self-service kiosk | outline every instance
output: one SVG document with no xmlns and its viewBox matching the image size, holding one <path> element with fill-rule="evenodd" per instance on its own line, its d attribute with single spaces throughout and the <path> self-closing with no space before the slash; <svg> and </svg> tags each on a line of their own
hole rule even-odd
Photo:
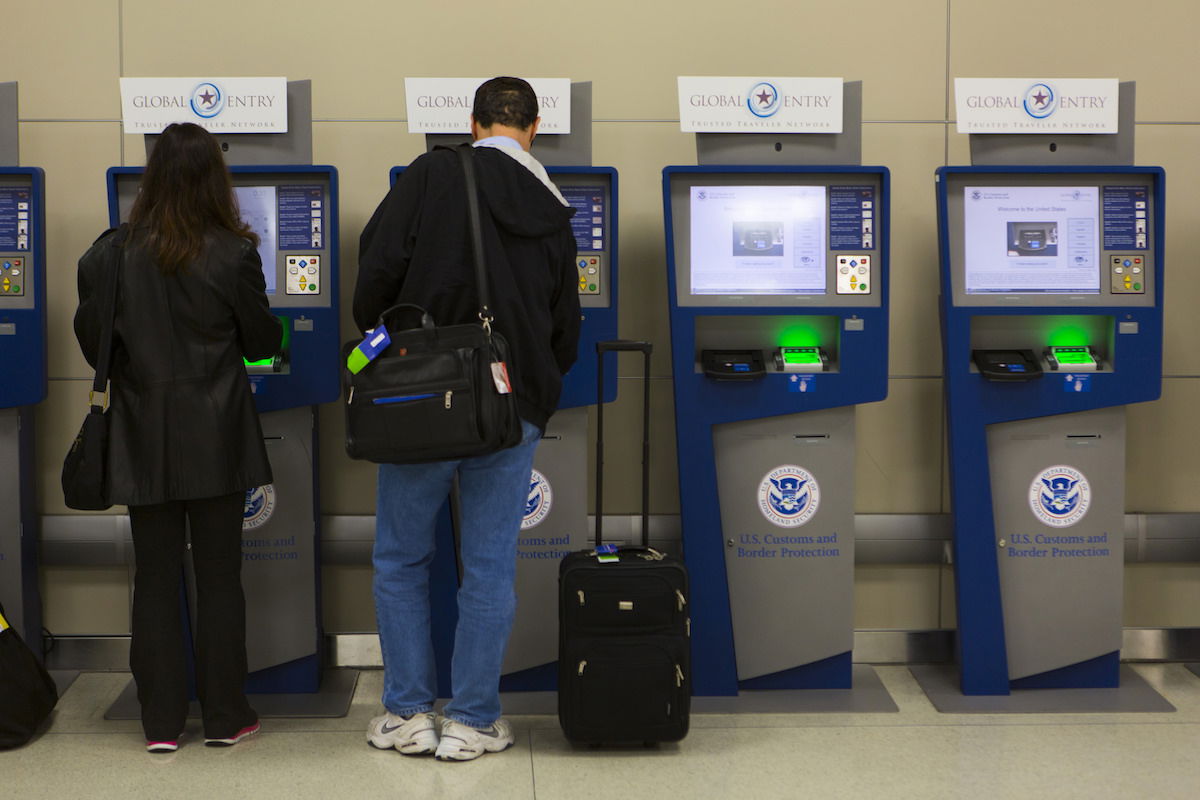
<svg viewBox="0 0 1200 800">
<path fill-rule="evenodd" d="M 1164 172 L 1155 166 L 984 166 L 939 168 L 937 175 L 945 387 L 947 406 L 961 689 L 966 695 L 1008 694 L 1012 689 L 1118 687 L 1122 624 L 1125 404 L 1157 399 L 1161 392 L 1162 345 Z"/>
<path fill-rule="evenodd" d="M 503 692 L 539 692 L 521 704 L 523 713 L 553 713 L 553 697 L 540 695 L 557 688 L 557 588 L 559 560 L 569 552 L 588 547 L 588 408 L 597 400 L 596 342 L 616 339 L 618 320 L 618 173 L 613 167 L 591 166 L 591 83 L 571 83 L 571 134 L 538 136 L 531 152 L 547 169 L 552 181 L 576 212 L 571 222 L 578 250 L 576 264 L 582 320 L 577 362 L 565 377 L 559 404 L 537 449 L 518 547 L 516 579 L 517 609 L 503 665 L 500 685 Z M 440 695 L 448 696 L 454 625 L 457 620 L 455 594 L 457 571 L 454 546 L 440 546 L 433 567 L 433 631 Z M 468 136 L 433 133 L 426 136 L 428 148 L 470 141 Z M 453 538 L 452 508 L 440 516 L 439 542 L 449 543 Z M 602 391 L 605 402 L 616 400 L 617 376 L 610 369 Z M 397 182 L 405 167 L 391 169 L 391 183 Z"/>
<path fill-rule="evenodd" d="M 855 445 L 855 405 L 884 399 L 887 393 L 889 172 L 887 168 L 818 163 L 801 167 L 794 141 L 805 135 L 743 134 L 762 153 L 729 165 L 722 143 L 742 140 L 735 134 L 699 134 L 697 143 L 703 166 L 668 166 L 663 173 L 683 553 L 690 570 L 694 694 L 727 696 L 754 689 L 848 689 L 852 687 Z M 701 136 L 718 137 L 706 148 Z"/>
<path fill-rule="evenodd" d="M 6 619 L 40 656 L 42 623 L 37 564 L 38 536 L 34 457 L 34 408 L 47 394 L 46 303 L 45 268 L 46 263 L 44 171 L 33 167 L 18 167 L 16 128 L 16 83 L 0 84 L 0 193 L 0 359 L 5 374 L 0 382 L 0 472 L 7 477 L 0 483 L 0 598 L 6 610 Z"/>
<path fill-rule="evenodd" d="M 248 491 L 243 526 L 243 582 L 247 611 L 248 693 L 286 695 L 292 699 L 276 708 L 260 698 L 255 702 L 260 714 L 279 716 L 322 716 L 344 714 L 354 682 L 335 672 L 336 681 L 323 681 L 324 644 L 321 618 L 319 473 L 317 404 L 335 400 L 340 395 L 339 264 L 338 172 L 333 166 L 311 165 L 310 84 L 289 81 L 289 133 L 270 136 L 238 134 L 220 136 L 242 218 L 257 233 L 268 299 L 284 330 L 279 354 L 246 365 L 273 473 L 274 483 Z M 143 168 L 115 167 L 108 171 L 110 222 L 114 225 L 129 217 Z M 156 137 L 147 136 L 148 153 Z"/>
</svg>

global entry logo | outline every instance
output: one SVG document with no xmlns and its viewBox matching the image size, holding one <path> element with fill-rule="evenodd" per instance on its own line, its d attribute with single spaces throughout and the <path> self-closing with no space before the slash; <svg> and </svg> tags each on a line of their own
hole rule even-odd
<svg viewBox="0 0 1200 800">
<path fill-rule="evenodd" d="M 215 83 L 206 80 L 194 88 L 190 96 L 190 108 L 198 116 L 205 119 L 211 119 L 220 114 L 225 109 L 225 95 Z"/>
<path fill-rule="evenodd" d="M 1044 82 L 1034 83 L 1026 92 L 1023 101 L 1023 107 L 1027 114 L 1036 119 L 1044 119 L 1050 117 L 1058 108 L 1058 98 L 1053 88 Z"/>
<path fill-rule="evenodd" d="M 1055 465 L 1040 472 L 1031 483 L 1029 491 L 1029 505 L 1035 517 L 1045 525 L 1056 528 L 1064 528 L 1074 525 L 1085 516 L 1090 505 L 1090 485 L 1083 473 L 1068 465 Z"/>
<path fill-rule="evenodd" d="M 775 86 L 768 82 L 762 81 L 751 88 L 746 98 L 747 107 L 749 111 L 757 117 L 766 118 L 773 116 L 779 109 L 781 105 L 779 93 Z"/>
<path fill-rule="evenodd" d="M 792 528 L 805 524 L 818 511 L 820 498 L 818 485 L 814 476 L 804 468 L 794 465 L 781 465 L 765 475 L 758 490 L 758 504 L 760 512 L 777 527 Z"/>
</svg>

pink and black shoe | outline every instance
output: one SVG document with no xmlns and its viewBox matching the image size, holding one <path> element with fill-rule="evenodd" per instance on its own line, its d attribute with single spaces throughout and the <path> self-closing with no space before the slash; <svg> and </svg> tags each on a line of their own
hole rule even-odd
<svg viewBox="0 0 1200 800">
<path fill-rule="evenodd" d="M 174 740 L 147 740 L 146 745 L 147 752 L 152 753 L 163 753 L 174 752 L 178 750 L 179 746 L 178 739 Z"/>
<path fill-rule="evenodd" d="M 215 738 L 205 737 L 205 746 L 220 747 L 232 746 L 245 739 L 258 733 L 261 728 L 260 722 L 256 721 L 254 723 L 241 729 L 235 734 L 229 737 L 219 738 Z"/>
</svg>

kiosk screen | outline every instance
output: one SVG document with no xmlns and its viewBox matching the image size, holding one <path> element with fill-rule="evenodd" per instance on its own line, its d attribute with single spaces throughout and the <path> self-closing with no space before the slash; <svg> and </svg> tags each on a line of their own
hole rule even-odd
<svg viewBox="0 0 1200 800">
<path fill-rule="evenodd" d="M 965 292 L 969 295 L 1042 293 L 1099 294 L 1101 286 L 1099 186 L 965 186 L 964 191 Z"/>
<path fill-rule="evenodd" d="M 241 218 L 259 236 L 258 252 L 262 261 L 267 295 L 276 294 L 276 284 L 275 255 L 277 247 L 276 186 L 235 186 L 234 191 L 237 201 Z"/>
<path fill-rule="evenodd" d="M 690 198 L 691 295 L 822 295 L 826 293 L 827 207 L 825 186 L 692 186 Z"/>
</svg>

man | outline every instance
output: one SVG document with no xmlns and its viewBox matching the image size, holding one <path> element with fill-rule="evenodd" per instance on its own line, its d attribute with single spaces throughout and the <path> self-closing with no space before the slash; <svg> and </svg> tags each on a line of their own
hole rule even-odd
<svg viewBox="0 0 1200 800">
<path fill-rule="evenodd" d="M 539 125 L 537 98 L 528 82 L 503 76 L 483 83 L 475 94 L 471 125 L 494 328 L 507 338 L 512 354 L 509 372 L 523 429 L 522 443 L 489 456 L 416 465 L 380 465 L 378 474 L 374 593 L 385 669 L 384 714 L 369 723 L 368 742 L 412 755 L 434 753 L 439 760 L 468 760 L 512 746 L 512 726 L 500 717 L 499 672 L 515 609 L 516 542 L 527 496 L 535 446 L 558 401 L 562 377 L 576 358 L 580 319 L 574 239 L 568 223 L 573 213 L 529 150 Z M 353 305 L 355 321 L 362 331 L 374 326 L 380 313 L 400 301 L 425 308 L 440 326 L 476 321 L 479 310 L 462 167 L 455 152 L 437 149 L 414 160 L 374 214 L 360 238 L 360 267 Z M 429 591 L 435 520 L 457 474 L 462 508 L 460 530 L 463 567 L 451 677 L 453 697 L 445 707 L 439 738 L 433 710 L 436 688 Z"/>
</svg>

